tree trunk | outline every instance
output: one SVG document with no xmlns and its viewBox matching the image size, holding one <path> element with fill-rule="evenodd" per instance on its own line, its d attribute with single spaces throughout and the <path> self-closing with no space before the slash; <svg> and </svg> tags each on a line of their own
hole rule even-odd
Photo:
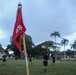
<svg viewBox="0 0 76 75">
<path fill-rule="evenodd" d="M 64 46 L 64 60 L 66 55 L 65 52 L 65 44 Z"/>
<path fill-rule="evenodd" d="M 56 49 L 55 47 L 55 58 L 57 61 L 57 56 Z M 56 35 L 55 38 L 55 45 L 57 48 L 56 39 Z"/>
</svg>

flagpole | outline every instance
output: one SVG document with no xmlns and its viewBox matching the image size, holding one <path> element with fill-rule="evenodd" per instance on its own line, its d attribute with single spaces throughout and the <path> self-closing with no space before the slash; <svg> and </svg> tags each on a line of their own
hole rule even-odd
<svg viewBox="0 0 76 75">
<path fill-rule="evenodd" d="M 23 32 L 22 37 L 23 41 L 24 53 L 26 66 L 26 75 L 29 75 L 29 71 L 28 64 L 27 54 L 26 49 L 25 36 Z M 20 4 L 19 2 L 18 7 L 20 7 L 21 9 L 22 5 L 21 2 Z"/>
<path fill-rule="evenodd" d="M 29 75 L 29 71 L 28 64 L 27 56 L 26 49 L 25 38 L 24 32 L 22 36 L 23 40 L 23 44 L 24 48 L 24 53 L 26 65 L 26 75 Z"/>
</svg>

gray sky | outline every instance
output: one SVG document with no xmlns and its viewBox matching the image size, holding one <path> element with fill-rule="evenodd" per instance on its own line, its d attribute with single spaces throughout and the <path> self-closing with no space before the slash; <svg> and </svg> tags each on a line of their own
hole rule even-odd
<svg viewBox="0 0 76 75">
<path fill-rule="evenodd" d="M 24 23 L 27 29 L 26 33 L 31 36 L 33 41 L 35 44 L 36 45 L 47 40 L 53 40 L 54 42 L 54 38 L 50 37 L 50 34 L 54 32 L 54 31 L 58 31 L 61 35 L 61 37 L 66 38 L 68 39 L 70 43 L 69 44 L 73 43 L 74 40 L 76 40 L 76 0 L 0 0 L 0 42 L 4 48 L 5 47 L 10 43 L 10 38 L 12 35 L 15 22 L 16 18 L 17 8 L 19 2 L 23 3 L 22 4 L 22 12 Z M 57 38 L 58 40 L 56 41 L 60 42 L 61 38 Z"/>
</svg>

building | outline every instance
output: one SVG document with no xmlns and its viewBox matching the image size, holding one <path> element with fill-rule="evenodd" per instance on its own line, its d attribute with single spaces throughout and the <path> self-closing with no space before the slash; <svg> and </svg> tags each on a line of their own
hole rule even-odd
<svg viewBox="0 0 76 75">
<path fill-rule="evenodd" d="M 2 56 L 5 55 L 6 55 L 6 54 L 3 48 L 0 46 L 0 59 L 2 59 Z"/>
</svg>

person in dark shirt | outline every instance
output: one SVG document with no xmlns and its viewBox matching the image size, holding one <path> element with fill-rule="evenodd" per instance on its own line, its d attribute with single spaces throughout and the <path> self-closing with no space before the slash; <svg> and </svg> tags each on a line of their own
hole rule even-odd
<svg viewBox="0 0 76 75">
<path fill-rule="evenodd" d="M 6 65 L 6 57 L 7 56 L 3 55 L 2 62 L 3 60 L 2 65 Z"/>
<path fill-rule="evenodd" d="M 49 57 L 47 53 L 43 55 L 43 59 L 44 71 L 45 73 L 47 71 L 48 61 Z"/>
<path fill-rule="evenodd" d="M 32 58 L 31 53 L 29 57 L 29 62 L 33 63 L 32 62 Z"/>
<path fill-rule="evenodd" d="M 52 62 L 54 65 L 55 61 L 55 55 L 53 54 L 51 56 L 52 58 Z"/>
</svg>

